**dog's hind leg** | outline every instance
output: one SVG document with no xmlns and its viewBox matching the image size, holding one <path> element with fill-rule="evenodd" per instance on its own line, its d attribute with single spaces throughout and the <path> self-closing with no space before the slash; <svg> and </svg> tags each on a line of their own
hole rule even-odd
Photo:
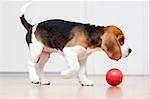
<svg viewBox="0 0 150 99">
<path fill-rule="evenodd" d="M 29 73 L 29 78 L 32 83 L 37 84 L 40 82 L 39 78 L 37 74 L 36 67 L 36 65 L 38 62 L 43 49 L 43 45 L 41 43 L 37 42 L 33 42 L 29 45 L 30 49 L 30 51 L 29 49 L 31 58 L 29 61 L 29 67 L 28 65 Z"/>
<path fill-rule="evenodd" d="M 46 78 L 44 72 L 44 67 L 50 56 L 50 53 L 46 52 L 43 51 L 40 56 L 40 58 L 37 64 L 36 70 L 37 68 L 37 73 L 40 79 L 40 83 L 43 85 L 50 85 L 50 83 Z"/>
</svg>

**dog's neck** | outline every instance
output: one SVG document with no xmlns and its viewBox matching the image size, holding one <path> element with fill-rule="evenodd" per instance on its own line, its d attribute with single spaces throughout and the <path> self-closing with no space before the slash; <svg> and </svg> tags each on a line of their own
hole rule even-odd
<svg viewBox="0 0 150 99">
<path fill-rule="evenodd" d="M 93 48 L 97 47 L 101 47 L 102 40 L 101 37 L 104 33 L 104 28 L 106 27 L 102 26 L 88 25 L 87 24 L 85 29 L 88 37 L 87 37 L 89 42 L 89 46 Z"/>
</svg>

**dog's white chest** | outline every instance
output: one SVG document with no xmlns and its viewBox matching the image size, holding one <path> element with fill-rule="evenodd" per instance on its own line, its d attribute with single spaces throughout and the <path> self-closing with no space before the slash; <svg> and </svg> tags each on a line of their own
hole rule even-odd
<svg viewBox="0 0 150 99">
<path fill-rule="evenodd" d="M 92 53 L 96 51 L 100 51 L 102 49 L 98 48 L 94 48 L 94 49 L 89 48 L 83 51 L 78 55 L 78 59 L 80 60 L 84 60 L 87 59 L 88 56 Z"/>
</svg>

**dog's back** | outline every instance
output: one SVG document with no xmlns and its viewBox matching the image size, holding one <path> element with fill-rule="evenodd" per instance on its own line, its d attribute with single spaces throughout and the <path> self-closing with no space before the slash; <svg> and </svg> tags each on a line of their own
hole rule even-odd
<svg viewBox="0 0 150 99">
<path fill-rule="evenodd" d="M 50 20 L 42 22 L 37 25 L 37 30 L 35 30 L 35 34 L 37 38 L 38 36 L 40 40 L 41 37 L 43 39 L 41 39 L 43 44 L 49 47 L 50 47 L 62 50 L 63 48 L 69 40 L 71 40 L 74 34 L 73 35 L 72 29 L 75 27 L 84 27 L 84 25 L 80 23 L 73 22 L 62 20 Z"/>
</svg>

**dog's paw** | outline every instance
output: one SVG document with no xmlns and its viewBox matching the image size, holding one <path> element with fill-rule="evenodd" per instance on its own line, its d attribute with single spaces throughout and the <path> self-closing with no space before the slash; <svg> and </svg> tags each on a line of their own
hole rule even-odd
<svg viewBox="0 0 150 99">
<path fill-rule="evenodd" d="M 67 79 L 71 78 L 77 75 L 78 71 L 79 70 L 73 70 L 69 69 L 67 70 L 66 70 L 62 72 L 61 73 L 62 78 Z"/>
<path fill-rule="evenodd" d="M 88 80 L 85 80 L 79 81 L 82 87 L 83 86 L 93 86 L 93 84 L 94 86 L 93 81 L 86 79 Z"/>
<path fill-rule="evenodd" d="M 49 80 L 44 78 L 44 79 L 39 80 L 41 81 L 40 84 L 43 85 L 50 85 L 50 81 Z"/>
<path fill-rule="evenodd" d="M 40 81 L 38 76 L 30 76 L 29 78 L 31 82 L 31 83 L 35 84 L 39 84 L 40 82 Z"/>
</svg>

